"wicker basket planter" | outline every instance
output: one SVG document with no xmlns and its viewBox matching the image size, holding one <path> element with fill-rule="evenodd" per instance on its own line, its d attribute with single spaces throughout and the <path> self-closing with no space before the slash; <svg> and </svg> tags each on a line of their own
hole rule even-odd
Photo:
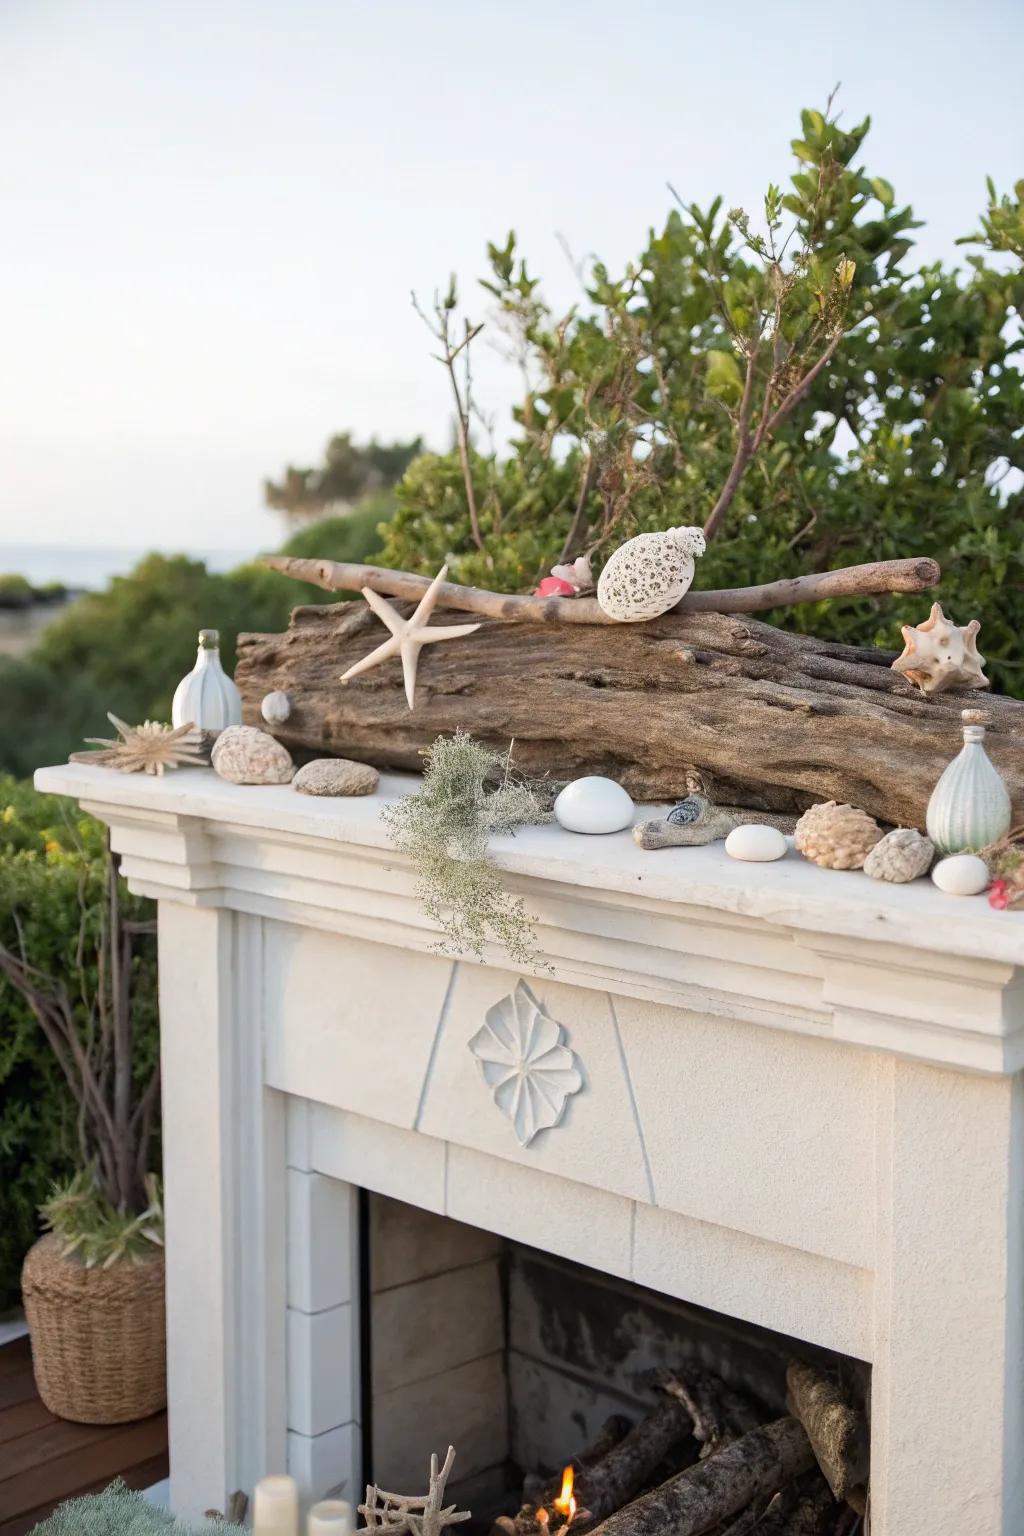
<svg viewBox="0 0 1024 1536">
<path fill-rule="evenodd" d="M 87 1268 L 74 1256 L 62 1258 L 56 1238 L 49 1234 L 36 1243 L 25 1258 L 22 1276 L 24 1304 L 31 1337 L 34 1374 L 40 1398 L 53 1415 L 79 1423 L 112 1424 L 138 1420 L 160 1411 L 166 1404 L 164 1263 L 161 1249 L 143 1263 L 121 1262 L 107 1270 Z"/>
</svg>

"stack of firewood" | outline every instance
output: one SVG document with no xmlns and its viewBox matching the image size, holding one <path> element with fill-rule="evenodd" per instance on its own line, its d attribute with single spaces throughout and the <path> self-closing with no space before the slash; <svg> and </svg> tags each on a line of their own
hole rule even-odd
<svg viewBox="0 0 1024 1536">
<path fill-rule="evenodd" d="M 868 1505 L 869 1434 L 866 1414 L 849 1390 L 816 1366 L 793 1360 L 787 1372 L 789 1416 L 770 1419 L 748 1398 L 707 1372 L 658 1373 L 660 1399 L 647 1416 L 633 1426 L 619 1415 L 607 1421 L 594 1445 L 574 1460 L 575 1485 L 569 1502 L 563 1477 L 527 1490 L 529 1496 L 517 1515 L 500 1517 L 491 1536 L 569 1536 L 634 1536 L 812 1536 L 854 1536 L 863 1531 Z"/>
</svg>

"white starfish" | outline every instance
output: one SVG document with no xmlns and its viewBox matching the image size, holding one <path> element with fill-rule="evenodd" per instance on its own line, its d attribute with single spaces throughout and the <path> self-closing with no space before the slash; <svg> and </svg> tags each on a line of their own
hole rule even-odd
<svg viewBox="0 0 1024 1536">
<path fill-rule="evenodd" d="M 445 564 L 433 580 L 409 619 L 403 618 L 385 598 L 368 587 L 362 588 L 362 594 L 370 607 L 391 631 L 391 637 L 346 671 L 341 678 L 342 683 L 396 655 L 401 658 L 407 703 L 410 710 L 414 707 L 415 687 L 420 650 L 424 645 L 469 634 L 480 627 L 479 623 L 427 628 L 429 618 L 438 600 L 440 586 L 446 579 L 448 568 Z"/>
</svg>

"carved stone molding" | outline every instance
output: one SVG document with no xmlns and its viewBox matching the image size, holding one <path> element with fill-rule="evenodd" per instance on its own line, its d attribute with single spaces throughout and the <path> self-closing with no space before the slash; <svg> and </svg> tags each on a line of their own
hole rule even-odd
<svg viewBox="0 0 1024 1536">
<path fill-rule="evenodd" d="M 513 992 L 488 1009 L 484 1024 L 468 1042 L 499 1110 L 509 1119 L 520 1145 L 526 1147 L 540 1131 L 556 1126 L 562 1118 L 568 1099 L 584 1085 L 576 1056 L 565 1042 L 565 1028 L 550 1016 L 523 979 L 519 980 Z"/>
</svg>

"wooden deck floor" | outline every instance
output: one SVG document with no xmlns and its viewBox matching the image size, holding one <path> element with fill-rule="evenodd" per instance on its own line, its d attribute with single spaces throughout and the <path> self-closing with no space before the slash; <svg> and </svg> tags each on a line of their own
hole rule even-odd
<svg viewBox="0 0 1024 1536">
<path fill-rule="evenodd" d="M 132 1424 L 110 1427 L 73 1424 L 53 1417 L 38 1399 L 32 1372 L 28 1338 L 23 1338 L 0 1348 L 0 1536 L 23 1536 L 57 1504 L 75 1494 L 100 1490 L 120 1474 L 131 1488 L 145 1489 L 168 1475 L 166 1414 Z"/>
</svg>

